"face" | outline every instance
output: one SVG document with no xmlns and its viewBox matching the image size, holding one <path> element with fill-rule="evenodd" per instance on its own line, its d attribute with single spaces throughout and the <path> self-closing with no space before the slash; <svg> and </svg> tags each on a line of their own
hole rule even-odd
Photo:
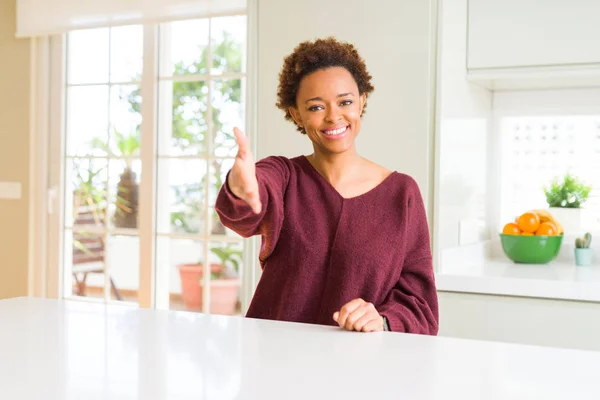
<svg viewBox="0 0 600 400">
<path fill-rule="evenodd" d="M 355 139 L 360 130 L 361 122 L 361 116 L 366 99 L 366 95 L 359 95 L 357 84 L 351 74 L 344 67 L 333 67 L 317 71 L 303 78 L 300 84 L 296 100 L 296 107 L 290 108 L 290 112 L 297 124 L 303 127 L 313 144 L 315 150 L 326 154 L 333 153 L 341 153 L 354 148 Z"/>
</svg>

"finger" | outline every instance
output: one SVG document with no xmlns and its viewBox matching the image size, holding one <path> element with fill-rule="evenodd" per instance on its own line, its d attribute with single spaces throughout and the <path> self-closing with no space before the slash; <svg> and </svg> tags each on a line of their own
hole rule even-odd
<svg viewBox="0 0 600 400">
<path fill-rule="evenodd" d="M 354 299 L 347 303 L 340 309 L 338 323 L 340 327 L 345 327 L 347 317 L 362 304 L 364 303 L 364 300 L 357 298 L 358 299 Z"/>
<path fill-rule="evenodd" d="M 379 316 L 380 317 L 371 320 L 366 324 L 362 327 L 362 331 L 365 332 L 371 332 L 382 331 L 384 330 L 383 325 L 383 317 Z"/>
<path fill-rule="evenodd" d="M 344 324 L 345 329 L 349 330 L 350 331 L 354 330 L 354 326 L 356 322 L 360 320 L 363 316 L 367 315 L 367 311 L 369 311 L 364 307 L 360 307 L 355 310 L 347 317 L 345 325 Z"/>
<path fill-rule="evenodd" d="M 247 200 L 248 205 L 251 207 L 254 213 L 258 214 L 261 212 L 262 208 L 262 204 L 258 195 L 257 195 L 255 191 Z"/>
<path fill-rule="evenodd" d="M 333 315 L 333 320 L 336 322 L 338 322 L 339 317 L 340 313 L 336 311 Z"/>
<path fill-rule="evenodd" d="M 233 131 L 234 131 L 234 135 L 238 146 L 238 151 L 237 156 L 243 159 L 247 154 L 249 150 L 248 149 L 248 140 L 244 133 L 238 128 L 236 126 Z"/>
<path fill-rule="evenodd" d="M 364 331 L 363 328 L 368 325 L 371 321 L 375 320 L 379 317 L 377 313 L 369 312 L 365 312 L 363 315 L 352 324 L 352 330 L 357 331 Z"/>
</svg>

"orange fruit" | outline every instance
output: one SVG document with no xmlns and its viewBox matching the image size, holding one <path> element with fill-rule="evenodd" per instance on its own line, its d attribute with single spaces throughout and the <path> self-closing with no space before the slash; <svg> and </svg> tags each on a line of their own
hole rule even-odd
<svg viewBox="0 0 600 400">
<path fill-rule="evenodd" d="M 535 233 L 537 235 L 549 236 L 553 236 L 557 235 L 558 231 L 558 230 L 555 224 L 551 222 L 542 222 L 538 228 Z"/>
<path fill-rule="evenodd" d="M 522 231 L 521 236 L 534 236 L 534 234 L 529 232 L 523 232 Z"/>
<path fill-rule="evenodd" d="M 539 227 L 540 223 L 540 219 L 537 213 L 531 212 L 526 212 L 519 216 L 518 221 L 518 226 L 520 230 L 524 232 L 535 233 Z"/>
<path fill-rule="evenodd" d="M 516 223 L 508 223 L 504 226 L 502 234 L 514 235 L 518 235 L 522 232 L 521 231 Z"/>
</svg>

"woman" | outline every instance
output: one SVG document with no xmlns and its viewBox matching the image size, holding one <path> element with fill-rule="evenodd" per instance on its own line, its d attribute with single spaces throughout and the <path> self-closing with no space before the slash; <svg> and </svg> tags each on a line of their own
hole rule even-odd
<svg viewBox="0 0 600 400">
<path fill-rule="evenodd" d="M 262 235 L 262 244 L 259 257 L 263 271 L 247 314 L 248 317 L 333 325 L 337 324 L 347 330 L 369 332 L 386 330 L 435 335 L 438 329 L 438 308 L 426 215 L 418 186 L 412 178 L 404 174 L 390 171 L 358 155 L 355 145 L 368 95 L 374 90 L 364 62 L 353 45 L 328 38 L 300 44 L 286 59 L 279 77 L 278 106 L 299 131 L 311 140 L 315 153 L 290 159 L 283 157 L 268 157 L 255 164 L 245 136 L 236 128 L 235 134 L 239 149 L 235 162 L 217 198 L 216 209 L 223 224 L 244 237 Z"/>
</svg>

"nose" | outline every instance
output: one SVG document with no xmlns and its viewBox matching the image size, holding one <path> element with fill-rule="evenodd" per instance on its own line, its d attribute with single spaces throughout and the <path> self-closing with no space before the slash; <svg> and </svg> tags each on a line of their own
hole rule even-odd
<svg viewBox="0 0 600 400">
<path fill-rule="evenodd" d="M 341 110 L 335 105 L 333 106 L 328 108 L 327 114 L 326 115 L 326 119 L 328 122 L 335 123 L 341 119 Z"/>
</svg>

